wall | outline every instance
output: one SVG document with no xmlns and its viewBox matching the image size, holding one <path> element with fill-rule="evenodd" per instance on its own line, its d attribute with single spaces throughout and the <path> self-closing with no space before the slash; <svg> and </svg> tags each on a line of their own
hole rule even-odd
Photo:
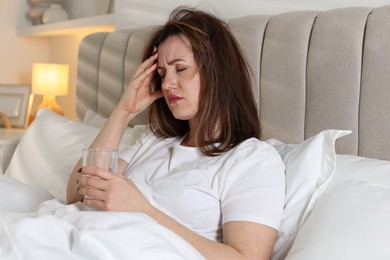
<svg viewBox="0 0 390 260">
<path fill-rule="evenodd" d="M 14 0 L 12 1 L 0 1 L 0 15 L 2 18 L 2 23 L 0 23 L 0 30 L 2 33 L 0 44 L 0 55 L 2 62 L 0 62 L 0 84 L 31 85 L 31 72 L 33 63 L 38 62 L 69 63 L 71 72 L 69 96 L 57 98 L 58 102 L 65 112 L 65 115 L 72 119 L 75 118 L 75 111 L 74 107 L 75 93 L 74 89 L 75 79 L 75 73 L 77 62 L 77 50 L 79 42 L 79 38 L 69 37 L 48 38 L 38 37 L 17 37 L 16 32 L 17 28 L 21 26 L 26 26 L 28 21 L 24 17 L 27 11 L 28 7 L 25 0 Z M 34 97 L 34 103 L 33 107 L 37 106 L 41 100 L 40 96 Z"/>
<path fill-rule="evenodd" d="M 0 84 L 30 84 L 31 80 L 31 69 L 32 63 L 38 60 L 45 62 L 49 61 L 50 57 L 48 50 L 50 49 L 50 40 L 41 38 L 29 39 L 16 37 L 16 30 L 18 23 L 18 19 L 20 12 L 20 10 L 25 7 L 21 3 L 25 0 L 15 0 L 11 1 L 0 1 L 0 15 L 1 19 L 0 28 L 1 33 L 0 50 L 0 55 L 1 59 L 0 66 Z"/>
<path fill-rule="evenodd" d="M 0 0 L 0 17 L 1 17 L 0 30 L 2 32 L 0 44 L 0 55 L 1 59 L 0 66 L 0 84 L 22 84 L 31 85 L 31 76 L 32 64 L 35 62 L 65 63 L 70 65 L 69 90 L 69 95 L 64 97 L 57 97 L 57 101 L 64 110 L 65 116 L 71 119 L 76 119 L 75 104 L 76 96 L 76 92 L 75 88 L 77 72 L 77 59 L 79 44 L 83 37 L 99 29 L 81 30 L 72 35 L 47 37 L 18 37 L 16 34 L 17 28 L 32 26 L 30 22 L 25 16 L 29 8 L 26 0 L 11 0 L 13 1 Z M 33 109 L 41 102 L 41 96 L 34 97 Z M 88 0 L 89 1 L 98 1 L 107 6 L 109 0 Z M 69 2 L 80 1 L 78 0 L 65 0 Z M 89 11 L 102 12 L 100 9 Z M 87 0 L 82 0 L 85 5 Z"/>
<path fill-rule="evenodd" d="M 180 5 L 198 6 L 204 9 L 213 11 L 216 14 L 227 19 L 250 14 L 276 14 L 289 11 L 300 10 L 325 10 L 342 7 L 355 6 L 360 6 L 375 7 L 390 4 L 390 0 L 299 0 L 163 0 L 151 0 L 147 1 L 141 0 L 116 0 L 115 10 L 117 15 L 116 20 L 116 25 L 117 29 L 128 28 L 134 28 L 161 23 L 166 20 L 168 15 L 173 8 Z"/>
</svg>

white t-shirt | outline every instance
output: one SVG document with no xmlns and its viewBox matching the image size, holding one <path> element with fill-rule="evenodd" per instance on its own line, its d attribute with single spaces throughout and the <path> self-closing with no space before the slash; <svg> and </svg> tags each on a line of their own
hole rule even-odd
<svg viewBox="0 0 390 260">
<path fill-rule="evenodd" d="M 197 233 L 213 240 L 222 241 L 222 224 L 232 221 L 246 221 L 260 223 L 278 229 L 280 224 L 284 202 L 285 188 L 285 180 L 284 163 L 275 149 L 269 145 L 254 138 L 248 139 L 229 151 L 219 156 L 211 157 L 203 155 L 197 148 L 180 145 L 182 138 L 176 138 L 160 139 L 152 134 L 147 134 L 119 157 L 130 163 L 124 174 L 132 180 L 153 205 Z"/>
</svg>

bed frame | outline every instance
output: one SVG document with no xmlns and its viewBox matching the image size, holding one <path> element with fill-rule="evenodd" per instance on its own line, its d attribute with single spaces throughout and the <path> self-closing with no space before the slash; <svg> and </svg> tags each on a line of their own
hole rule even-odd
<svg viewBox="0 0 390 260">
<path fill-rule="evenodd" d="M 229 21 L 229 25 L 236 36 L 249 62 L 253 75 L 253 89 L 258 106 L 262 127 L 263 139 L 276 138 L 288 143 L 298 143 L 325 129 L 350 129 L 354 133 L 337 141 L 337 152 L 390 160 L 390 5 L 377 8 L 356 7 L 335 9 L 327 11 L 298 11 L 269 16 L 265 15 L 246 16 Z M 108 116 L 118 100 L 124 88 L 140 62 L 143 47 L 148 36 L 153 28 L 149 27 L 136 30 L 124 30 L 108 33 L 97 33 L 87 36 L 80 45 L 77 86 L 77 115 L 81 119 L 89 108 L 104 116 Z M 130 122 L 133 125 L 145 123 L 146 112 Z"/>
</svg>

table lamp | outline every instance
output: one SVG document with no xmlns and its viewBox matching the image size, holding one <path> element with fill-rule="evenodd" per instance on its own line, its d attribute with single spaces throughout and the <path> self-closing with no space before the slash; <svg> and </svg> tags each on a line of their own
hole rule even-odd
<svg viewBox="0 0 390 260">
<path fill-rule="evenodd" d="M 69 64 L 62 64 L 40 63 L 34 63 L 32 73 L 32 93 L 35 95 L 43 95 L 43 99 L 36 109 L 36 111 L 42 108 L 48 108 L 61 115 L 64 115 L 63 109 L 57 104 L 55 96 L 66 96 L 68 92 Z"/>
</svg>

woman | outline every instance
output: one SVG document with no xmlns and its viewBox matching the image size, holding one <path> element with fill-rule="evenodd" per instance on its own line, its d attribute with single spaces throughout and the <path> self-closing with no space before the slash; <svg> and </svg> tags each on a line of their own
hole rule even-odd
<svg viewBox="0 0 390 260">
<path fill-rule="evenodd" d="M 75 168 L 68 182 L 68 204 L 83 200 L 83 204 L 103 210 L 116 211 L 142 212 L 148 215 L 189 242 L 207 259 L 270 259 L 276 238 L 284 202 L 284 164 L 275 150 L 259 140 L 260 125 L 251 89 L 249 72 L 237 43 L 225 24 L 217 18 L 204 12 L 190 9 L 176 9 L 166 24 L 157 29 L 147 45 L 144 59 L 104 127 L 91 145 L 95 147 L 116 149 L 130 120 L 150 105 L 150 131 L 120 157 L 118 176 L 103 170 L 90 167 L 80 168 L 80 162 Z M 93 198 L 82 200 L 85 195 Z M 155 90 L 150 92 L 151 82 Z"/>
</svg>

